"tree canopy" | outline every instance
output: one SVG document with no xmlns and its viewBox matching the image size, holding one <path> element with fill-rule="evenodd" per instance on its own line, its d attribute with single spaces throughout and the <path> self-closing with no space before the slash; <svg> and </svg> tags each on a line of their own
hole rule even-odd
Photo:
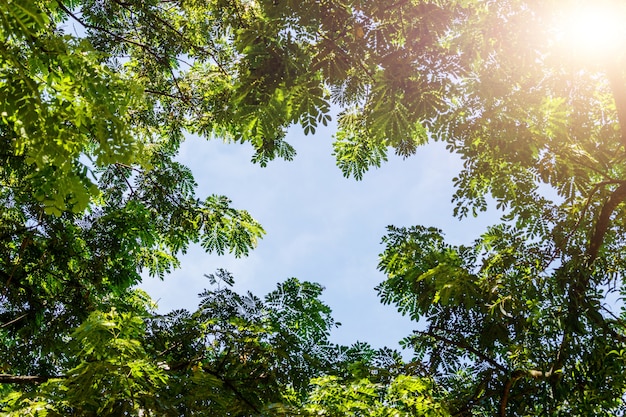
<svg viewBox="0 0 626 417">
<path fill-rule="evenodd" d="M 363 416 L 616 415 L 624 412 L 625 311 L 609 306 L 624 293 L 626 213 L 626 77 L 624 73 L 626 34 L 612 31 L 611 47 L 595 54 L 570 49 L 566 41 L 571 35 L 560 24 L 571 11 L 584 6 L 582 1 L 486 0 L 209 0 L 9 0 L 0 4 L 0 339 L 0 411 L 10 415 L 350 415 Z M 402 342 L 413 355 L 409 360 L 390 349 L 375 350 L 364 344 L 334 346 L 327 338 L 336 325 L 318 284 L 289 279 L 263 298 L 234 293 L 229 272 L 211 274 L 197 310 L 158 314 L 149 296 L 134 287 L 145 273 L 163 277 L 179 264 L 177 257 L 195 243 L 212 252 L 246 256 L 265 232 L 247 211 L 233 208 L 226 196 L 196 196 L 193 173 L 174 159 L 187 134 L 251 144 L 254 162 L 264 165 L 276 157 L 292 159 L 296 151 L 286 142 L 286 128 L 297 124 L 309 135 L 337 115 L 334 153 L 343 175 L 360 179 L 370 167 L 382 165 L 389 151 L 407 157 L 429 141 L 441 141 L 463 161 L 463 168 L 454 181 L 455 217 L 474 215 L 491 205 L 502 212 L 501 222 L 465 246 L 447 244 L 443 231 L 423 225 L 389 226 L 379 267 L 387 277 L 377 288 L 381 299 L 416 321 L 416 331 Z M 613 16 L 626 20 L 626 9 L 618 1 L 601 1 Z"/>
</svg>

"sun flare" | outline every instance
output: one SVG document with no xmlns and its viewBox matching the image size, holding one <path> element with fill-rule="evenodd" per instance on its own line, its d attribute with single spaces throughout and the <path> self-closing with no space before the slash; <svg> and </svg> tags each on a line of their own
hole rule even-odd
<svg viewBox="0 0 626 417">
<path fill-rule="evenodd" d="M 557 38 L 562 47 L 571 53 L 591 59 L 607 57 L 620 53 L 626 45 L 626 5 L 620 2 L 580 2 L 561 12 L 556 25 Z"/>
</svg>

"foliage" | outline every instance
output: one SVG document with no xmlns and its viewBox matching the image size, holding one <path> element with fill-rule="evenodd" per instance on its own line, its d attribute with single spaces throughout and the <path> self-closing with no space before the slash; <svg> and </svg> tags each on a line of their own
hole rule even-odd
<svg viewBox="0 0 626 417">
<path fill-rule="evenodd" d="M 159 403 L 158 392 L 166 387 L 167 377 L 163 369 L 148 357 L 140 341 L 144 332 L 142 319 L 131 312 L 119 312 L 114 308 L 106 313 L 94 312 L 74 331 L 71 342 L 72 348 L 66 353 L 80 360 L 77 365 L 60 378 L 52 379 L 41 385 L 38 390 L 24 395 L 14 392 L 6 399 L 11 415 L 21 416 L 46 414 L 54 416 L 71 415 L 136 415 L 141 409 L 152 409 Z"/>
<path fill-rule="evenodd" d="M 400 375 L 386 387 L 372 382 L 367 379 L 363 379 L 342 384 L 338 382 L 338 377 L 329 376 L 312 380 L 314 388 L 310 396 L 311 404 L 307 406 L 307 410 L 314 415 L 386 416 L 418 416 L 431 417 L 447 415 L 429 395 L 431 388 L 428 381 L 415 377 Z"/>
<path fill-rule="evenodd" d="M 66 35 L 54 29 L 55 21 L 60 18 L 58 5 L 51 1 L 44 10 L 37 1 L 5 1 L 0 8 L 3 17 L 0 23 L 0 112 L 2 123 L 4 157 L 22 157 L 28 170 L 30 193 L 42 202 L 45 212 L 60 215 L 62 210 L 71 209 L 77 213 L 85 210 L 90 200 L 98 191 L 94 183 L 88 178 L 83 158 L 88 158 L 97 166 L 104 166 L 115 162 L 127 164 L 141 163 L 142 143 L 133 138 L 126 114 L 141 106 L 142 94 L 141 87 L 126 77 L 102 65 L 102 55 L 85 40 Z"/>
<path fill-rule="evenodd" d="M 319 285 L 290 279 L 266 296 L 264 301 L 251 294 L 239 295 L 226 286 L 202 292 L 199 309 L 192 313 L 185 310 L 177 310 L 165 315 L 156 315 L 141 292 L 136 292 L 126 304 L 111 308 L 108 312 L 95 311 L 74 331 L 64 353 L 67 366 L 73 366 L 64 373 L 48 380 L 32 390 L 14 391 L 3 400 L 10 415 L 54 415 L 114 416 L 119 415 L 253 415 L 279 412 L 305 393 L 310 378 L 329 370 L 337 355 L 337 348 L 328 342 L 329 331 L 335 325 L 328 307 L 318 299 L 322 289 Z M 219 270 L 216 276 L 208 276 L 215 283 L 232 283 L 232 278 L 227 272 Z"/>
<path fill-rule="evenodd" d="M 602 288 L 588 291 L 588 297 L 574 315 L 568 309 L 572 302 L 566 286 L 567 280 L 575 278 L 582 271 L 564 271 L 562 266 L 551 273 L 546 272 L 546 257 L 552 254 L 545 248 L 550 242 L 528 242 L 523 233 L 509 226 L 493 227 L 471 247 L 456 247 L 444 244 L 440 231 L 421 227 L 406 229 L 392 229 L 385 239 L 386 247 L 380 266 L 388 275 L 388 279 L 378 287 L 383 302 L 396 304 L 401 312 L 417 319 L 427 317 L 427 329 L 418 331 L 403 341 L 421 358 L 425 358 L 428 368 L 443 386 L 453 388 L 457 411 L 468 407 L 488 414 L 503 407 L 516 413 L 558 414 L 599 413 L 598 404 L 607 412 L 618 413 L 623 383 L 619 370 L 625 365 L 611 350 L 620 345 L 620 329 L 611 319 L 602 315 L 605 295 Z M 466 386 L 459 386 L 460 371 L 465 375 L 461 380 Z"/>
<path fill-rule="evenodd" d="M 3 291 L 0 295 L 0 363 L 4 412 L 39 414 L 117 415 L 127 413 L 237 415 L 301 413 L 383 415 L 616 415 L 624 412 L 624 313 L 608 305 L 624 292 L 626 88 L 623 47 L 585 62 L 565 50 L 556 24 L 578 1 L 484 0 L 333 1 L 251 0 L 170 1 L 150 0 L 9 0 L 0 4 L 0 274 Z M 393 357 L 358 344 L 350 348 L 329 346 L 328 333 L 334 324 L 317 285 L 290 279 L 263 300 L 220 286 L 204 293 L 198 311 L 156 315 L 148 298 L 132 289 L 144 272 L 162 277 L 178 264 L 177 256 L 196 242 L 208 251 L 246 255 L 265 232 L 247 212 L 233 209 L 225 196 L 196 197 L 193 174 L 174 159 L 186 133 L 252 145 L 254 162 L 264 165 L 275 157 L 292 159 L 296 151 L 284 140 L 287 127 L 298 123 L 307 135 L 330 121 L 331 108 L 338 113 L 334 152 L 343 174 L 360 179 L 369 167 L 382 165 L 390 149 L 406 158 L 429 140 L 441 140 L 465 163 L 455 182 L 456 217 L 476 215 L 493 203 L 503 219 L 469 245 L 449 245 L 440 230 L 420 226 L 389 229 L 379 267 L 388 277 L 378 288 L 382 300 L 427 325 L 403 341 L 416 355 L 407 364 L 395 359 L 387 364 L 398 373 L 373 374 L 376 358 Z M 222 271 L 217 276 L 226 284 L 232 279 Z"/>
<path fill-rule="evenodd" d="M 619 354 L 624 345 L 624 315 L 610 304 L 621 297 L 625 269 L 623 261 L 624 139 L 624 80 L 621 68 L 622 56 L 610 56 L 585 64 L 568 58 L 558 44 L 553 24 L 564 12 L 567 2 L 534 3 L 508 0 L 482 8 L 476 2 L 476 14 L 460 21 L 452 44 L 461 53 L 459 63 L 464 66 L 458 94 L 451 98 L 449 113 L 438 117 L 436 135 L 464 160 L 464 168 L 455 180 L 456 215 L 461 218 L 485 210 L 489 201 L 504 212 L 501 224 L 493 226 L 468 247 L 447 245 L 440 230 L 421 227 L 389 229 L 379 267 L 389 277 L 377 288 L 384 302 L 395 304 L 401 312 L 427 324 L 404 341 L 427 363 L 436 382 L 456 395 L 450 409 L 461 415 L 614 415 L 624 413 L 623 363 Z"/>
<path fill-rule="evenodd" d="M 68 360 L 62 348 L 72 331 L 93 311 L 106 311 L 124 299 L 126 291 L 141 280 L 141 272 L 162 276 L 178 265 L 176 256 L 198 241 L 208 251 L 246 255 L 264 233 L 260 225 L 245 211 L 233 209 L 225 196 L 211 196 L 203 200 L 196 197 L 194 180 L 189 170 L 174 160 L 176 149 L 174 138 L 153 130 L 158 122 L 147 115 L 144 86 L 128 74 L 110 65 L 106 54 L 83 37 L 75 37 L 63 32 L 61 26 L 70 13 L 61 2 L 20 1 L 2 3 L 0 77 L 0 91 L 3 119 L 0 125 L 0 202 L 0 280 L 3 290 L 0 296 L 1 338 L 0 366 L 4 372 L 44 377 L 55 376 Z"/>
<path fill-rule="evenodd" d="M 341 348 L 344 364 L 339 363 L 341 372 L 331 373 L 311 380 L 311 387 L 306 401 L 301 408 L 303 415 L 323 415 L 336 416 L 343 415 L 366 416 L 447 416 L 446 401 L 441 392 L 435 387 L 431 378 L 425 374 L 425 370 L 418 361 L 406 363 L 402 358 L 399 352 L 386 348 L 375 350 L 363 343 L 357 343 L 348 348 Z"/>
</svg>

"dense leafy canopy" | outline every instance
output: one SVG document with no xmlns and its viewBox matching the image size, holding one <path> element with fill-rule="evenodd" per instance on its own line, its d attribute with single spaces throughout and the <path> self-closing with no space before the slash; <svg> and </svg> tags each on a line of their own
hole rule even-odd
<svg viewBox="0 0 626 417">
<path fill-rule="evenodd" d="M 246 415 L 283 410 L 289 405 L 286 401 L 303 395 L 310 379 L 324 370 L 331 370 L 331 364 L 341 352 L 327 342 L 329 331 L 334 325 L 329 308 L 317 300 L 322 288 L 318 285 L 290 279 L 262 300 L 251 294 L 239 295 L 225 286 L 203 292 L 198 310 L 192 313 L 182 310 L 163 315 L 155 314 L 142 293 L 135 290 L 126 306 L 93 312 L 71 335 L 69 369 L 66 374 L 43 383 L 36 392 L 14 393 L 8 397 L 8 406 L 17 415 L 36 415 L 37 410 L 45 410 L 50 415 L 120 415 L 140 413 L 159 415 Z M 215 283 L 232 283 L 232 277 L 224 271 L 218 271 L 217 276 L 208 276 Z M 106 398 L 101 398 L 101 392 L 106 392 Z"/>
<path fill-rule="evenodd" d="M 502 415 L 616 415 L 624 412 L 625 312 L 611 305 L 624 292 L 626 191 L 626 76 L 623 70 L 626 37 L 616 31 L 611 52 L 585 56 L 567 49 L 558 22 L 583 3 L 575 0 L 375 0 L 248 0 L 174 1 L 10 0 L 0 3 L 0 315 L 0 408 L 14 415 Z M 455 180 L 455 215 L 461 218 L 485 210 L 490 203 L 502 211 L 502 220 L 467 246 L 449 245 L 440 230 L 421 226 L 389 228 L 379 267 L 388 277 L 378 288 L 381 299 L 422 324 L 403 342 L 415 355 L 406 363 L 396 351 L 374 351 L 366 345 L 334 346 L 327 339 L 335 324 L 316 284 L 288 280 L 264 298 L 232 292 L 230 274 L 219 270 L 196 310 L 157 315 L 148 296 L 133 288 L 144 272 L 162 277 L 179 263 L 176 256 L 197 242 L 210 252 L 246 255 L 265 232 L 246 211 L 233 209 L 225 196 L 196 197 L 194 175 L 174 159 L 186 133 L 252 145 L 253 161 L 263 165 L 276 157 L 291 159 L 296 151 L 285 141 L 286 128 L 298 123 L 308 135 L 327 122 L 336 108 L 338 128 L 334 145 L 337 164 L 346 176 L 361 178 L 369 167 L 381 165 L 390 150 L 407 157 L 428 140 L 442 140 L 465 164 Z M 614 15 L 626 18 L 620 2 L 605 0 Z"/>
</svg>

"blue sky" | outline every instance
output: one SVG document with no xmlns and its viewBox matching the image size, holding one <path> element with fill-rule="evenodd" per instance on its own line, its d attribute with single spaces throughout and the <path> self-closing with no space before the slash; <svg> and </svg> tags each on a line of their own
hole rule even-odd
<svg viewBox="0 0 626 417">
<path fill-rule="evenodd" d="M 485 214 L 461 221 L 452 217 L 452 179 L 460 170 L 461 162 L 446 151 L 442 143 L 432 143 L 418 149 L 417 154 L 405 160 L 392 155 L 386 164 L 367 173 L 362 181 L 344 178 L 332 155 L 333 126 L 318 130 L 315 135 L 304 136 L 298 128 L 292 129 L 286 138 L 299 152 L 293 161 L 272 160 L 265 169 L 249 162 L 253 152 L 250 145 L 226 144 L 220 141 L 190 138 L 182 145 L 179 160 L 191 168 L 198 184 L 197 195 L 202 198 L 212 194 L 227 195 L 233 202 L 233 207 L 248 210 L 263 226 L 268 233 L 248 257 L 237 259 L 230 255 L 220 256 L 206 254 L 199 246 L 191 248 L 181 259 L 182 266 L 162 281 L 147 277 L 142 285 L 157 302 L 162 312 L 178 308 L 195 309 L 198 301 L 197 294 L 210 285 L 204 275 L 224 267 L 234 275 L 236 289 L 242 292 L 249 290 L 261 297 L 272 290 L 277 283 L 291 277 L 321 283 L 326 289 L 322 298 L 332 309 L 335 320 L 343 324 L 332 333 L 332 342 L 349 345 L 358 340 L 367 342 L 376 347 L 398 347 L 398 341 L 412 332 L 416 325 L 395 311 L 394 306 L 384 306 L 379 302 L 374 287 L 385 278 L 377 269 L 378 257 L 383 249 L 380 242 L 387 225 L 408 226 L 417 224 L 442 228 L 449 242 L 455 244 L 470 243 L 496 219 Z"/>
</svg>

